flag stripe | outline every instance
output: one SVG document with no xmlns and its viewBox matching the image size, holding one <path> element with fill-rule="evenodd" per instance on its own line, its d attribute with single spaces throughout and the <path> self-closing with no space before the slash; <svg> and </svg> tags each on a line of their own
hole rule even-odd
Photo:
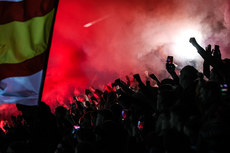
<svg viewBox="0 0 230 153">
<path fill-rule="evenodd" d="M 14 2 L 20 2 L 24 0 L 0 0 L 1 1 Z"/>
<path fill-rule="evenodd" d="M 43 69 L 43 68 L 47 53 L 47 51 L 33 58 L 27 60 L 21 63 L 15 64 L 0 64 L 0 80 L 2 80 L 8 77 L 19 76 L 23 76 L 32 75 L 32 74 L 37 72 Z"/>
<path fill-rule="evenodd" d="M 54 9 L 46 15 L 41 17 L 36 17 L 32 19 L 25 22 L 21 22 L 15 21 L 7 24 L 1 25 L 0 26 L 0 64 L 19 63 L 34 57 L 41 54 L 45 51 L 46 51 L 48 46 L 50 35 L 51 26 L 53 22 L 53 18 L 55 10 Z"/>
<path fill-rule="evenodd" d="M 25 0 L 27 1 L 13 2 L 0 1 L 0 24 L 5 24 L 14 21 L 25 21 L 29 20 L 34 17 L 43 16 L 49 12 L 54 8 L 56 1 L 57 0 Z"/>
<path fill-rule="evenodd" d="M 23 77 L 11 77 L 0 81 L 0 104 L 13 103 L 15 103 L 27 105 L 37 105 L 40 87 L 41 83 L 41 79 L 43 71 L 42 70 L 38 72 L 29 76 Z"/>
</svg>

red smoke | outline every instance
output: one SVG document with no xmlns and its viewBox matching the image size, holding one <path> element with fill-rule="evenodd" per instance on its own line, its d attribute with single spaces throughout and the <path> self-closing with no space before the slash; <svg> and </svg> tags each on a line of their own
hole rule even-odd
<svg viewBox="0 0 230 153">
<path fill-rule="evenodd" d="M 60 0 L 55 25 L 52 44 L 42 100 L 55 107 L 59 104 L 68 104 L 71 100 L 71 96 L 82 94 L 85 88 L 93 87 L 102 89 L 103 85 L 109 83 L 119 77 L 124 79 L 125 75 L 130 75 L 136 73 L 140 73 L 143 78 L 145 70 L 154 73 L 161 79 L 168 76 L 164 69 L 165 60 L 168 55 L 172 55 L 179 66 L 182 67 L 186 64 L 190 63 L 190 61 L 178 55 L 179 50 L 173 50 L 173 46 L 179 33 L 190 29 L 198 31 L 202 36 L 202 42 L 200 42 L 204 47 L 210 43 L 211 45 L 218 44 L 222 52 L 222 57 L 225 58 L 229 57 L 230 41 L 230 2 L 226 0 L 161 0 L 73 0 Z M 198 69 L 201 62 L 200 59 L 194 59 Z M 189 37 L 193 37 L 193 35 L 185 37 L 185 42 L 189 43 Z"/>
</svg>

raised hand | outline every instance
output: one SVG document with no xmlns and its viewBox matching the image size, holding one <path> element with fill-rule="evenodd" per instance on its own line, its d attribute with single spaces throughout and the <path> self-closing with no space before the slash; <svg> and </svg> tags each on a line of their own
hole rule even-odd
<svg viewBox="0 0 230 153">
<path fill-rule="evenodd" d="M 141 79 L 139 74 L 134 74 L 133 77 L 139 82 L 141 82 Z"/>
<path fill-rule="evenodd" d="M 159 80 L 155 75 L 156 74 L 150 74 L 149 76 L 154 80 L 156 81 L 158 86 L 160 86 L 160 84 L 161 84 Z"/>
<path fill-rule="evenodd" d="M 219 46 L 217 45 L 215 45 L 215 49 L 213 51 L 213 55 L 216 59 L 221 60 L 221 54 L 219 48 Z"/>
<path fill-rule="evenodd" d="M 167 71 L 171 74 L 173 72 L 175 72 L 175 65 L 173 64 L 166 63 L 166 67 Z"/>
<path fill-rule="evenodd" d="M 193 37 L 191 38 L 190 38 L 189 42 L 194 46 L 196 47 L 198 44 L 195 38 Z"/>
<path fill-rule="evenodd" d="M 210 44 L 205 48 L 207 49 L 205 49 L 208 54 L 212 55 L 211 45 Z"/>
</svg>

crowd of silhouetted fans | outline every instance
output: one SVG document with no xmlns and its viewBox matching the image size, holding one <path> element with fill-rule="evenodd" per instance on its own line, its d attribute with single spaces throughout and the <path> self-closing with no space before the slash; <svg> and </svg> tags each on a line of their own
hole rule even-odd
<svg viewBox="0 0 230 153">
<path fill-rule="evenodd" d="M 150 74 L 146 82 L 143 82 L 139 74 L 133 75 L 134 81 L 128 77 L 125 81 L 117 79 L 104 91 L 97 89 L 85 89 L 86 100 L 81 102 L 75 97 L 75 101 L 71 104 L 71 108 L 67 108 L 63 106 L 56 107 L 54 115 L 51 111 L 49 106 L 41 101 L 38 106 L 26 106 L 17 104 L 18 109 L 22 114 L 17 116 L 12 116 L 13 125 L 4 127 L 5 131 L 0 130 L 0 153 L 230 153 L 230 95 L 229 91 L 230 81 L 230 59 L 221 59 L 221 55 L 217 44 L 213 50 L 210 45 L 204 49 L 197 44 L 195 39 L 191 37 L 190 41 L 204 59 L 203 68 L 203 72 L 200 72 L 192 66 L 188 65 L 182 68 L 179 75 L 175 71 L 175 65 L 172 63 L 166 63 L 166 68 L 171 77 L 160 81 L 154 74 Z M 151 86 L 149 78 L 155 81 L 158 86 Z"/>
</svg>

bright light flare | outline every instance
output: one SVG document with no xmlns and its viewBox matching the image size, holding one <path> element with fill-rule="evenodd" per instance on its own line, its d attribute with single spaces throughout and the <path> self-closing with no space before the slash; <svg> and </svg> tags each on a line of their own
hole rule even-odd
<svg viewBox="0 0 230 153">
<path fill-rule="evenodd" d="M 83 26 L 83 27 L 87 28 L 93 25 L 95 23 L 92 22 L 90 23 L 88 23 Z"/>
<path fill-rule="evenodd" d="M 175 54 L 175 55 L 180 57 L 184 59 L 188 59 L 192 60 L 198 58 L 199 56 L 196 49 L 189 43 L 189 39 L 192 37 L 195 37 L 198 43 L 202 42 L 202 35 L 199 31 L 192 29 L 187 29 L 179 32 L 174 39 L 173 46 L 173 51 Z"/>
<path fill-rule="evenodd" d="M 106 19 L 111 15 L 107 15 L 105 16 L 100 18 L 94 21 L 88 23 L 84 25 L 82 26 L 86 28 L 87 28 L 93 25 Z"/>
</svg>

